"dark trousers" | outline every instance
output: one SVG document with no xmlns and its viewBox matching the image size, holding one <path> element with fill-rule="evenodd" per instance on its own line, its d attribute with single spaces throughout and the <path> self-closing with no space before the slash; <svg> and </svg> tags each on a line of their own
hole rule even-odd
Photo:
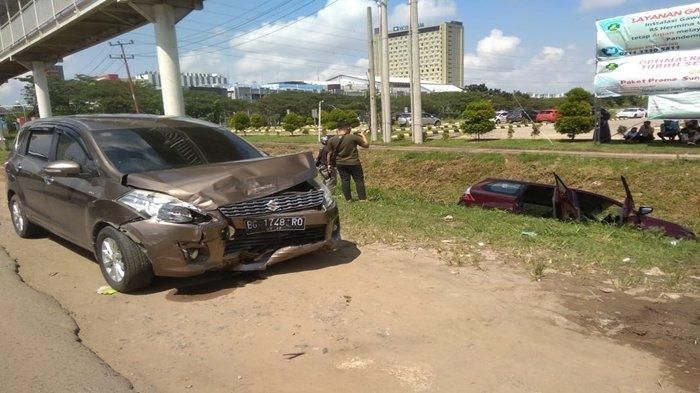
<svg viewBox="0 0 700 393">
<path fill-rule="evenodd" d="M 342 189 L 344 197 L 347 201 L 352 200 L 350 178 L 354 179 L 359 200 L 366 200 L 366 195 L 363 170 L 361 165 L 337 165 L 337 169 L 341 180 Z"/>
</svg>

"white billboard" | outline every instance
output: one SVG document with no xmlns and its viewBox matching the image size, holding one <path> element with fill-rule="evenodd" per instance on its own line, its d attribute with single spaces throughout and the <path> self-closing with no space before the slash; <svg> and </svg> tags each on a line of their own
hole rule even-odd
<svg viewBox="0 0 700 393">
<path fill-rule="evenodd" d="M 649 97 L 648 112 L 647 116 L 651 119 L 696 119 L 700 118 L 700 91 L 684 93 L 652 96 Z"/>
<path fill-rule="evenodd" d="M 700 50 L 690 50 L 677 52 L 664 52 L 653 54 L 624 57 L 611 60 L 598 62 L 594 84 L 595 96 L 600 97 L 612 97 L 630 95 L 646 95 L 669 94 L 700 90 Z"/>
<path fill-rule="evenodd" d="M 700 49 L 700 2 L 687 5 L 643 12 L 597 21 L 597 56 L 599 60 L 606 60 L 619 57 L 674 51 Z"/>
</svg>

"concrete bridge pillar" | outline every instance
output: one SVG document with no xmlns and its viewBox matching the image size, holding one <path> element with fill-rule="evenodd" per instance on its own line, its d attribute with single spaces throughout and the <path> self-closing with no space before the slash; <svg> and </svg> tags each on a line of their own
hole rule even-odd
<svg viewBox="0 0 700 393">
<path fill-rule="evenodd" d="M 161 88 L 164 111 L 164 115 L 177 116 L 185 116 L 185 111 L 183 93 L 181 83 L 181 76 L 175 26 L 176 20 L 174 8 L 169 4 L 153 4 L 154 24 L 158 63 L 161 80 Z"/>
<path fill-rule="evenodd" d="M 40 119 L 41 118 L 52 117 L 52 112 L 46 70 L 46 63 L 39 61 L 33 61 L 32 66 L 33 76 Z"/>
</svg>

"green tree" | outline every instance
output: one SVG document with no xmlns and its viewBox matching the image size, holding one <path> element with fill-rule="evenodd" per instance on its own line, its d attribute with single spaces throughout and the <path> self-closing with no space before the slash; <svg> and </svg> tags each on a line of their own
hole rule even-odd
<svg viewBox="0 0 700 393">
<path fill-rule="evenodd" d="M 465 121 L 462 125 L 462 129 L 469 134 L 476 134 L 478 140 L 482 134 L 489 132 L 494 128 L 495 124 L 492 120 L 495 116 L 495 110 L 491 101 L 481 99 L 483 100 L 476 100 L 468 104 L 462 115 Z"/>
<path fill-rule="evenodd" d="M 352 127 L 357 127 L 359 124 L 359 120 L 355 111 L 349 110 L 344 110 L 339 108 L 335 108 L 329 112 L 322 112 L 322 124 L 325 130 L 329 130 L 336 129 L 339 123 L 344 123 L 348 124 Z"/>
<path fill-rule="evenodd" d="M 555 130 L 559 133 L 566 134 L 572 141 L 577 134 L 590 132 L 595 127 L 595 115 L 594 117 L 591 102 L 593 96 L 582 88 L 575 88 L 566 93 L 566 99 L 558 108 L 560 116 L 555 123 Z"/>
<path fill-rule="evenodd" d="M 282 125 L 285 131 L 289 132 L 293 135 L 294 131 L 304 126 L 305 124 L 305 117 L 297 114 L 293 112 L 288 113 L 290 114 L 285 115 L 282 121 Z"/>
<path fill-rule="evenodd" d="M 229 125 L 232 128 L 237 131 L 241 131 L 244 130 L 250 126 L 251 121 L 247 114 L 243 112 L 237 112 L 230 118 Z"/>
<path fill-rule="evenodd" d="M 265 119 L 261 114 L 257 113 L 253 113 L 250 118 L 250 125 L 254 128 L 261 128 L 267 126 L 267 123 Z"/>
</svg>

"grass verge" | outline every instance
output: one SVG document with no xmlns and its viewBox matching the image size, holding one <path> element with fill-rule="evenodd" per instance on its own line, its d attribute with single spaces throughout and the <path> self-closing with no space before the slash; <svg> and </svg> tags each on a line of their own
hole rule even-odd
<svg viewBox="0 0 700 393">
<path fill-rule="evenodd" d="M 502 149 L 525 150 L 568 151 L 584 151 L 618 153 L 663 154 L 700 154 L 700 148 L 676 143 L 664 143 L 660 141 L 655 141 L 648 143 L 639 143 L 631 144 L 616 140 L 608 144 L 598 144 L 589 140 L 545 139 L 484 139 L 479 141 L 471 139 L 454 139 L 445 140 L 437 137 L 427 141 L 422 147 L 450 147 L 476 149 Z M 252 143 L 262 143 L 269 142 L 280 143 L 311 144 L 317 142 L 317 136 L 311 135 L 282 136 L 270 135 L 249 135 L 243 137 Z M 394 141 L 389 145 L 398 146 L 413 146 L 412 142 L 408 140 Z"/>
<path fill-rule="evenodd" d="M 500 257 L 526 265 L 535 279 L 551 269 L 578 274 L 592 272 L 609 277 L 622 288 L 639 285 L 650 279 L 642 271 L 656 266 L 667 274 L 661 278 L 664 286 L 699 289 L 700 282 L 690 276 L 700 276 L 700 241 L 679 241 L 653 233 L 595 223 L 586 224 L 523 216 L 492 210 L 459 207 L 455 203 L 468 185 L 487 177 L 501 177 L 552 183 L 551 171 L 555 171 L 573 187 L 586 189 L 619 199 L 624 197 L 619 177 L 622 173 L 629 181 L 638 205 L 642 203 L 655 206 L 655 216 L 677 221 L 697 231 L 700 225 L 700 186 L 693 179 L 700 169 L 700 163 L 681 160 L 663 162 L 636 160 L 595 159 L 566 156 L 530 154 L 467 154 L 432 152 L 403 152 L 369 151 L 362 155 L 372 203 L 365 204 L 340 202 L 345 234 L 362 243 L 378 242 L 396 245 L 417 245 L 438 249 L 449 263 L 460 265 L 469 264 L 479 266 L 484 263 L 486 250 L 495 251 Z M 276 147 L 273 153 L 281 154 L 301 150 L 300 146 Z"/>
</svg>

